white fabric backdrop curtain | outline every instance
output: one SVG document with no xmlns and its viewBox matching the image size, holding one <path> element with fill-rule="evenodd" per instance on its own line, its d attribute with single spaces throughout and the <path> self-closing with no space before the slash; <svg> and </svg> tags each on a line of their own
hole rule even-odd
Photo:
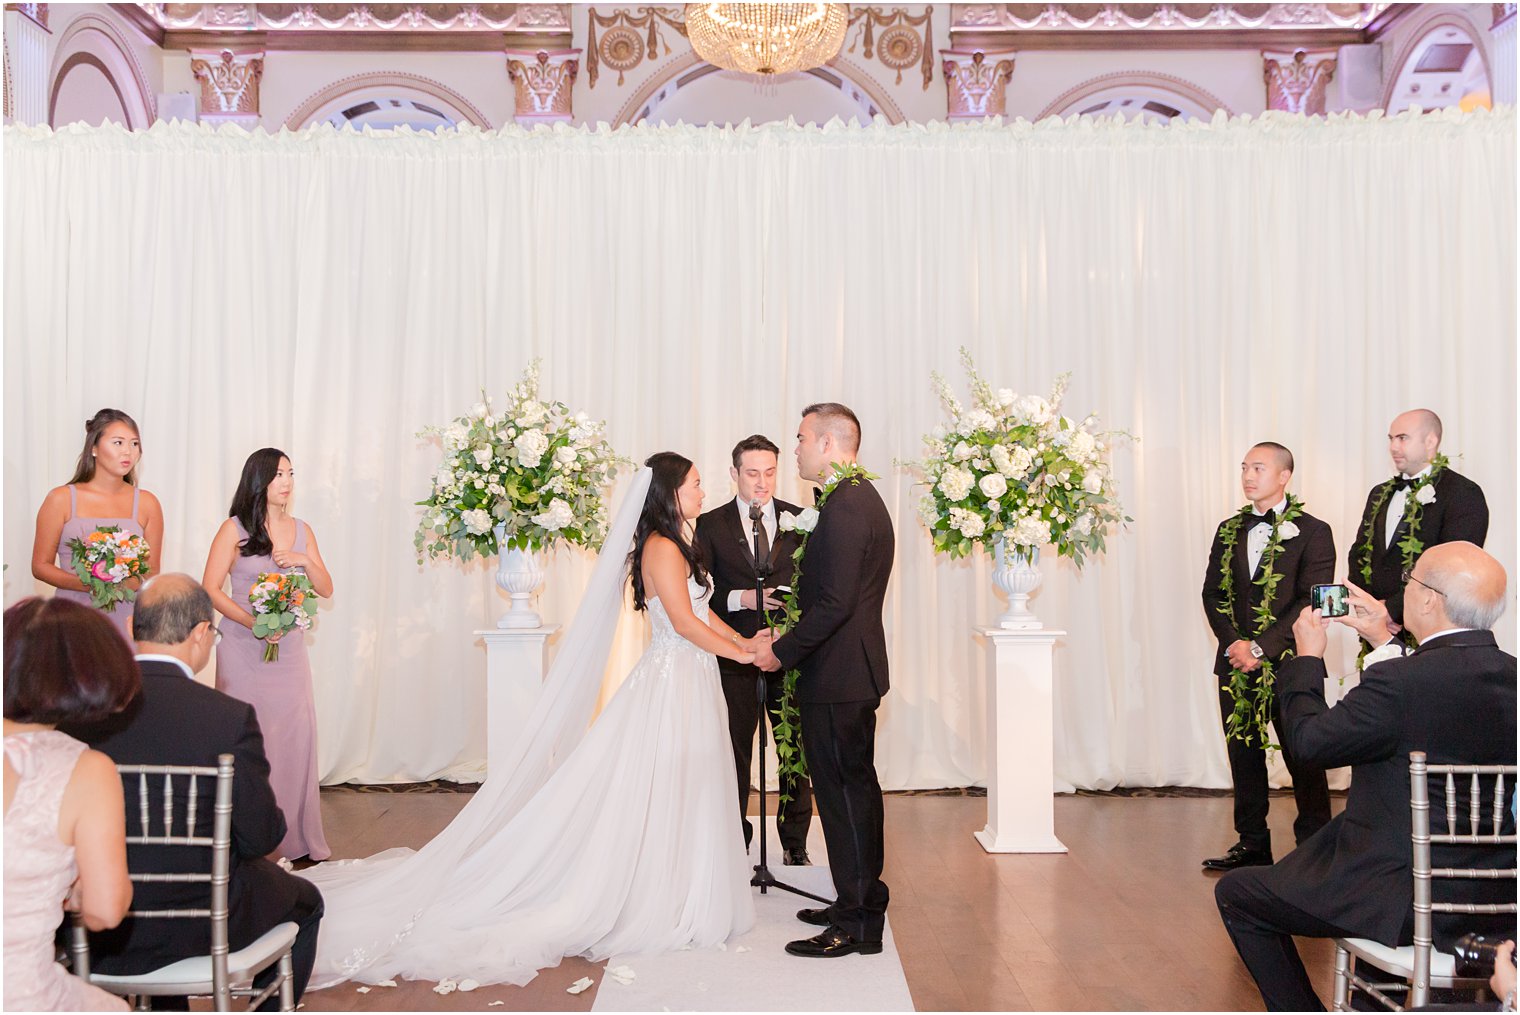
<svg viewBox="0 0 1520 1015">
<path fill-rule="evenodd" d="M 1056 771 L 1066 785 L 1228 785 L 1199 588 L 1213 526 L 1240 503 L 1237 461 L 1254 440 L 1279 439 L 1299 456 L 1295 488 L 1333 528 L 1342 561 L 1367 489 L 1389 473 L 1383 433 L 1396 412 L 1422 404 L 1441 412 L 1456 467 L 1486 487 L 1493 512 L 1489 546 L 1513 573 L 1515 558 L 1515 117 L 1503 113 L 1317 121 L 1280 117 L 1162 127 L 1082 122 L 959 127 L 561 130 L 436 136 L 258 135 L 157 125 L 151 131 L 7 129 L 5 160 L 5 602 L 39 590 L 27 575 L 35 510 L 47 489 L 67 479 L 86 416 L 105 404 L 131 411 L 144 428 L 143 477 L 167 511 L 164 565 L 198 575 L 246 454 L 271 443 L 294 458 L 298 513 L 313 526 L 338 586 L 312 638 L 324 782 L 478 776 L 483 750 L 483 651 L 470 635 L 505 608 L 485 567 L 417 566 L 410 536 L 438 453 L 413 432 L 462 412 L 482 387 L 501 394 L 532 356 L 542 356 L 545 393 L 609 420 L 612 442 L 631 458 L 672 447 L 698 461 L 713 505 L 728 495 L 727 450 L 738 437 L 764 431 L 790 451 L 798 409 L 819 398 L 850 403 L 865 423 L 864 454 L 898 523 L 899 547 L 888 613 L 894 688 L 881 710 L 878 765 L 887 788 L 964 785 L 984 779 L 984 657 L 968 631 L 1002 610 L 983 561 L 939 562 L 914 517 L 917 494 L 892 459 L 917 456 L 919 436 L 940 420 L 928 372 L 957 373 L 956 347 L 966 345 L 995 384 L 1040 393 L 1058 371 L 1073 370 L 1068 414 L 1092 411 L 1141 438 L 1114 458 L 1131 525 L 1085 573 L 1051 562 L 1035 609 L 1069 633 L 1058 652 Z M 564 550 L 553 558 L 542 612 L 568 620 L 589 567 L 584 555 Z M 638 627 L 626 627 L 620 661 L 638 649 Z M 1501 642 L 1514 646 L 1514 610 L 1501 623 Z M 805 497 L 793 476 L 781 494 Z"/>
</svg>

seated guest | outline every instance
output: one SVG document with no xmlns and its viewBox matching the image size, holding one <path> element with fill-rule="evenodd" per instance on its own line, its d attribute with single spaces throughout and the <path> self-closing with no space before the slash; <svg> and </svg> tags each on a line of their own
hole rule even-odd
<svg viewBox="0 0 1520 1015">
<path fill-rule="evenodd" d="M 1473 543 L 1454 542 L 1431 547 L 1417 561 L 1403 597 L 1404 624 L 1420 642 L 1415 653 L 1367 667 L 1360 682 L 1332 709 L 1324 700 L 1326 620 L 1308 607 L 1294 626 L 1297 654 L 1277 675 L 1284 746 L 1303 761 L 1325 767 L 1355 766 L 1345 811 L 1275 866 L 1234 870 L 1217 882 L 1216 897 L 1223 922 L 1270 1010 L 1322 1010 L 1291 937 L 1364 937 L 1395 947 L 1412 943 L 1413 929 L 1408 754 L 1423 750 L 1431 764 L 1516 764 L 1516 658 L 1499 650 L 1489 629 L 1504 611 L 1506 575 L 1499 563 Z M 1496 858 L 1494 848 L 1447 846 L 1433 850 L 1435 867 L 1514 866 L 1514 848 Z M 1502 931 L 1510 916 L 1435 915 L 1435 946 L 1447 949 L 1464 930 Z M 1514 882 L 1458 882 L 1442 890 L 1451 901 L 1475 903 L 1513 901 Z M 1433 831 L 1444 832 L 1444 808 L 1431 807 Z M 1513 816 L 1507 816 L 1504 833 L 1514 834 Z"/>
<path fill-rule="evenodd" d="M 133 895 L 127 867 L 122 786 L 110 759 L 54 728 L 60 721 L 96 719 L 125 705 L 138 690 L 138 674 L 127 645 L 105 614 L 67 600 L 28 598 L 4 612 L 4 1010 L 127 1010 L 125 1002 L 67 973 L 55 960 L 54 933 L 66 909 L 80 913 L 86 926 L 99 931 L 119 924 Z"/>
<path fill-rule="evenodd" d="M 301 926 L 293 950 L 296 997 L 302 994 L 313 966 L 322 902 L 316 887 L 265 858 L 282 840 L 287 828 L 269 783 L 269 767 L 253 707 L 194 681 L 193 675 L 205 666 L 217 639 L 211 600 L 199 583 L 184 574 L 165 574 L 146 583 L 136 600 L 133 624 L 142 678 L 141 692 L 124 711 L 103 722 L 73 730 L 76 736 L 110 756 L 116 763 L 213 766 L 222 752 L 235 755 L 228 932 L 232 951 L 245 947 L 279 923 L 293 921 Z M 91 936 L 92 969 L 118 975 L 145 973 L 188 956 L 210 954 L 208 919 L 126 919 L 116 931 Z M 204 884 L 142 884 L 137 907 L 147 909 L 206 907 L 209 888 Z M 190 851 L 177 848 L 132 846 L 133 869 L 167 874 L 190 869 L 201 861 Z M 208 783 L 202 779 L 196 834 L 210 836 L 213 816 Z M 149 781 L 154 834 L 161 834 L 159 782 Z M 261 986 L 278 973 L 273 965 L 254 982 Z M 176 800 L 174 814 L 186 814 L 186 800 Z M 264 1004 L 267 1010 L 277 1009 L 277 995 Z"/>
</svg>

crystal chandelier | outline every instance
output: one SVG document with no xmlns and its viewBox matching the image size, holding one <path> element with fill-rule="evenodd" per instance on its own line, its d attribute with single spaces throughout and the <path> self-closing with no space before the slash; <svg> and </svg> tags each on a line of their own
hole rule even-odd
<svg viewBox="0 0 1520 1015">
<path fill-rule="evenodd" d="M 837 54 L 844 39 L 847 22 L 847 5 L 826 3 L 690 3 L 685 5 L 686 32 L 696 53 L 707 62 L 724 69 L 765 76 L 808 70 L 822 65 Z"/>
</svg>

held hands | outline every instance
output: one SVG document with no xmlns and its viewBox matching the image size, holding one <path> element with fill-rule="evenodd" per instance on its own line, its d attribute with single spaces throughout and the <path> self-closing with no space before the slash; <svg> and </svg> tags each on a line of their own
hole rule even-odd
<svg viewBox="0 0 1520 1015">
<path fill-rule="evenodd" d="M 1314 607 L 1304 607 L 1292 628 L 1295 639 L 1297 655 L 1318 658 L 1323 658 L 1328 642 L 1327 630 L 1331 621 L 1325 618 Z"/>
<path fill-rule="evenodd" d="M 1349 592 L 1348 601 L 1351 610 L 1346 616 L 1330 618 L 1336 622 L 1352 628 L 1374 649 L 1385 644 L 1402 629 L 1399 625 L 1392 621 L 1384 602 L 1373 597 L 1348 581 L 1347 586 Z"/>
<path fill-rule="evenodd" d="M 1244 672 L 1252 672 L 1260 667 L 1260 661 L 1253 656 L 1250 650 L 1251 641 L 1240 639 L 1230 644 L 1226 650 L 1226 656 L 1232 666 Z"/>
<path fill-rule="evenodd" d="M 780 662 L 774 654 L 771 648 L 773 637 L 773 633 L 767 630 L 758 634 L 751 641 L 755 652 L 754 665 L 766 672 L 776 672 L 782 669 Z"/>
</svg>

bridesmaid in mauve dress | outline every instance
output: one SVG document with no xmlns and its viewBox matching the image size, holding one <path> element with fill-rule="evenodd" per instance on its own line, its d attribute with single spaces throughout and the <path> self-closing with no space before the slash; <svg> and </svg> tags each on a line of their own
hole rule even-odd
<svg viewBox="0 0 1520 1015">
<path fill-rule="evenodd" d="M 297 629 L 281 633 L 278 661 L 264 662 L 265 642 L 253 636 L 248 594 L 261 572 L 304 570 L 319 597 L 330 598 L 334 588 L 309 526 L 289 513 L 294 474 L 288 457 L 275 448 L 264 448 L 251 455 L 245 464 L 228 520 L 219 529 L 209 554 L 203 583 L 225 621 L 219 626 L 224 636 L 217 649 L 217 686 L 222 691 L 254 706 L 271 768 L 271 783 L 289 829 L 277 852 L 292 859 L 326 860 L 331 854 L 322 828 L 317 777 L 316 721 L 310 668 L 304 632 Z M 222 589 L 230 576 L 231 596 Z"/>
<path fill-rule="evenodd" d="M 73 477 L 68 484 L 50 490 L 37 515 L 32 564 L 33 577 L 57 588 L 56 597 L 91 605 L 91 596 L 74 571 L 70 540 L 86 537 L 100 527 L 113 526 L 146 539 L 149 549 L 150 574 L 160 572 L 159 552 L 163 533 L 163 514 L 157 498 L 137 485 L 136 469 L 142 455 L 139 429 L 131 417 L 117 409 L 103 408 L 85 423 L 86 439 Z M 120 633 L 130 641 L 129 623 L 133 608 L 131 602 L 120 602 L 106 614 Z"/>
</svg>

